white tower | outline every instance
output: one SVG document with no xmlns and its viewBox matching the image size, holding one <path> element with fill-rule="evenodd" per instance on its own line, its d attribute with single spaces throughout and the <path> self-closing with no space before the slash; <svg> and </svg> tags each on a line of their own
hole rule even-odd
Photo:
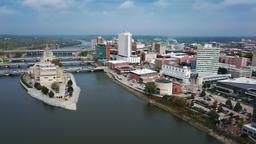
<svg viewBox="0 0 256 144">
<path fill-rule="evenodd" d="M 132 38 L 132 34 L 129 32 L 123 32 L 125 33 L 120 33 L 118 36 L 118 52 L 119 56 L 124 57 L 129 57 L 131 56 L 131 52 Z"/>
</svg>

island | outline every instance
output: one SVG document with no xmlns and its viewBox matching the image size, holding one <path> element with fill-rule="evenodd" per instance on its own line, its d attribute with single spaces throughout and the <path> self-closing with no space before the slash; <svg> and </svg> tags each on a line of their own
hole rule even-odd
<svg viewBox="0 0 256 144">
<path fill-rule="evenodd" d="M 77 103 L 79 98 L 80 90 L 79 86 L 77 86 L 76 81 L 74 77 L 71 73 L 65 73 L 62 65 L 60 61 L 54 57 L 52 50 L 47 45 L 40 62 L 36 63 L 28 69 L 28 71 L 22 74 L 20 78 L 20 83 L 26 90 L 29 95 L 47 104 L 58 107 L 64 108 L 70 110 L 77 110 Z"/>
</svg>

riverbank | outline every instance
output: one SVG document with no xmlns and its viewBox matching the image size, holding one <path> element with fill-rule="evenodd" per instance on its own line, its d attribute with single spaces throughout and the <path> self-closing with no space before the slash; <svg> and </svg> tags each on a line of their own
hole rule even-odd
<svg viewBox="0 0 256 144">
<path fill-rule="evenodd" d="M 115 77 L 110 71 L 106 70 L 106 75 L 115 83 L 121 86 L 127 90 L 131 93 L 149 103 L 157 107 L 166 111 L 179 118 L 186 122 L 190 125 L 204 132 L 213 137 L 219 141 L 225 144 L 237 144 L 239 143 L 231 139 L 226 138 L 225 136 L 221 135 L 218 134 L 211 129 L 198 122 L 193 121 L 193 119 L 184 114 L 180 113 L 176 110 L 155 100 L 155 99 L 149 97 L 143 92 L 132 87 L 128 85 L 127 85 L 120 80 L 115 78 Z"/>
<path fill-rule="evenodd" d="M 35 88 L 30 88 L 20 80 L 21 85 L 25 88 L 27 92 L 30 96 L 43 102 L 49 105 L 62 108 L 69 110 L 71 110 L 75 111 L 77 109 L 77 105 L 76 105 L 78 101 L 80 92 L 80 88 L 78 87 L 74 78 L 72 74 L 68 73 L 67 75 L 70 77 L 73 83 L 73 89 L 74 89 L 72 97 L 68 100 L 61 99 L 55 98 L 51 98 L 47 95 L 45 95 L 40 91 Z"/>
</svg>

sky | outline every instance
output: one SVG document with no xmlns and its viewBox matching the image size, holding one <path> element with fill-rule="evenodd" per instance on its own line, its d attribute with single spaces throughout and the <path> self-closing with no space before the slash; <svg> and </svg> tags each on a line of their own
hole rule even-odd
<svg viewBox="0 0 256 144">
<path fill-rule="evenodd" d="M 124 31 L 129 31 L 136 35 L 153 35 L 176 36 L 256 36 L 256 0 L 0 0 L 0 34 L 38 35 L 89 35 L 94 34 L 98 35 L 109 34 L 117 34 Z"/>
</svg>

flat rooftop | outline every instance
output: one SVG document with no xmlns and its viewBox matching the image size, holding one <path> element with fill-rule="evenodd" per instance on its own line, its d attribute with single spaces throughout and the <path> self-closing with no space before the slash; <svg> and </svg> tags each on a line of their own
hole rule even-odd
<svg viewBox="0 0 256 144">
<path fill-rule="evenodd" d="M 148 69 L 144 68 L 146 69 L 138 69 L 131 72 L 134 73 L 138 75 L 140 75 L 152 73 L 156 73 L 156 71 Z"/>
<path fill-rule="evenodd" d="M 109 61 L 109 63 L 114 64 L 125 63 L 129 63 L 127 61 L 123 60 L 113 60 Z"/>
<path fill-rule="evenodd" d="M 254 79 L 253 79 L 242 77 L 234 79 L 230 79 L 222 80 L 218 81 L 218 83 L 223 83 L 221 84 L 229 85 L 235 87 L 246 89 L 256 89 L 256 80 Z"/>
<path fill-rule="evenodd" d="M 246 84 L 256 84 L 256 80 L 254 79 L 243 77 L 239 77 L 241 78 L 229 79 L 218 81 L 221 82 L 235 83 Z"/>
</svg>

